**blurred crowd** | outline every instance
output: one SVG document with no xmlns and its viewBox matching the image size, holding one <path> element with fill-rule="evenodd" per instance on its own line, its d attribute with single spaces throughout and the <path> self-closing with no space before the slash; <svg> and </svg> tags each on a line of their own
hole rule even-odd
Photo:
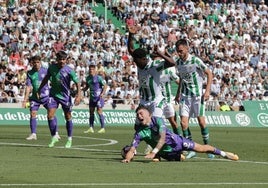
<svg viewBox="0 0 268 188">
<path fill-rule="evenodd" d="M 99 14 L 93 10 L 94 6 L 99 6 L 94 1 L 80 0 L 52 0 L 48 1 L 42 0 L 0 0 L 0 102 L 18 102 L 23 101 L 26 76 L 26 72 L 31 69 L 30 58 L 39 54 L 43 66 L 47 67 L 56 60 L 55 55 L 58 51 L 63 50 L 69 54 L 67 64 L 76 71 L 83 85 L 88 72 L 88 65 L 93 63 L 97 65 L 98 72 L 107 80 L 108 87 L 105 100 L 107 105 L 124 104 L 138 104 L 139 96 L 137 74 L 137 68 L 127 50 L 128 26 L 135 25 L 141 28 L 136 36 L 135 34 L 136 44 L 148 49 L 148 53 L 155 44 L 162 50 L 175 57 L 176 53 L 174 43 L 181 38 L 187 38 L 192 53 L 198 56 L 210 67 L 214 74 L 213 82 L 211 88 L 211 101 L 224 101 L 232 106 L 237 102 L 241 107 L 243 100 L 268 100 L 268 67 L 267 63 L 268 57 L 268 37 L 267 6 L 263 0 L 208 1 L 198 0 L 159 1 L 149 0 L 107 0 L 105 4 L 118 20 L 124 23 L 119 29 L 110 19 L 106 20 L 104 14 Z M 84 93 L 86 104 L 88 94 Z M 75 85 L 73 89 L 75 94 Z"/>
</svg>

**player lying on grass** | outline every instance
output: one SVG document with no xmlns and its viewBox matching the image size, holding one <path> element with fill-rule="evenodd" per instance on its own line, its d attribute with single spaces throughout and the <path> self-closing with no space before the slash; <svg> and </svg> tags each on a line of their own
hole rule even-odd
<svg viewBox="0 0 268 188">
<path fill-rule="evenodd" d="M 149 144 L 153 148 L 152 152 L 145 156 L 146 159 L 154 159 L 154 161 L 158 161 L 158 159 L 163 158 L 169 161 L 181 161 L 181 151 L 195 151 L 201 153 L 209 153 L 221 156 L 224 158 L 237 161 L 239 159 L 238 155 L 229 152 L 225 152 L 221 150 L 210 145 L 202 145 L 173 133 L 167 128 L 163 120 L 159 118 L 152 116 L 150 112 L 147 107 L 143 106 L 139 106 L 136 110 L 136 115 L 139 120 L 139 124 L 135 125 L 135 132 L 133 141 L 129 150 L 126 154 L 124 159 L 121 161 L 124 163 L 129 163 L 134 156 L 136 149 L 142 140 Z"/>
</svg>

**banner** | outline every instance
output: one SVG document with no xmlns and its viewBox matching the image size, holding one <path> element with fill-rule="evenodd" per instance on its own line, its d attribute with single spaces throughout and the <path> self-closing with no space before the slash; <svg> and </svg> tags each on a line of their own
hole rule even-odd
<svg viewBox="0 0 268 188">
<path fill-rule="evenodd" d="M 268 102 L 266 101 L 258 102 L 260 101 L 248 101 L 244 103 L 246 111 L 241 111 L 237 112 L 233 111 L 226 112 L 214 111 L 206 111 L 206 120 L 207 126 L 216 127 L 268 127 Z M 0 108 L 0 125 L 29 125 L 30 116 L 29 109 L 15 108 Z M 128 125 L 133 126 L 135 122 L 136 115 L 134 110 L 103 110 L 105 118 L 105 124 L 108 126 L 117 126 Z M 72 119 L 75 126 L 89 126 L 89 111 L 86 109 L 73 109 L 72 115 Z M 38 112 L 38 125 L 47 125 L 47 115 L 45 109 L 41 108 Z M 59 108 L 56 113 L 56 118 L 57 116 L 59 126 L 65 125 L 65 121 L 63 111 Z M 190 126 L 198 126 L 198 122 L 196 118 L 190 118 Z M 95 113 L 95 125 L 98 126 L 100 125 L 99 118 L 97 113 Z"/>
</svg>

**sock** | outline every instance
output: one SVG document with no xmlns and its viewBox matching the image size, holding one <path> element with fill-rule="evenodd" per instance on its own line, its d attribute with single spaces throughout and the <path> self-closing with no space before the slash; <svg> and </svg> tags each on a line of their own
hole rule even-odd
<svg viewBox="0 0 268 188">
<path fill-rule="evenodd" d="M 189 139 L 192 140 L 192 137 L 191 132 L 189 128 L 189 126 L 187 129 L 182 131 L 183 133 L 183 135 L 184 137 Z"/>
<path fill-rule="evenodd" d="M 102 128 L 104 128 L 105 127 L 104 122 L 104 116 L 105 115 L 101 114 L 99 116 L 101 127 Z"/>
<path fill-rule="evenodd" d="M 226 153 L 223 151 L 217 148 L 216 147 L 213 153 L 213 154 L 223 156 L 221 157 L 226 157 Z"/>
<path fill-rule="evenodd" d="M 178 135 L 181 135 L 181 132 L 179 127 L 177 128 L 173 128 L 173 132 Z"/>
<path fill-rule="evenodd" d="M 30 125 L 31 133 L 32 133 L 36 134 L 37 120 L 37 118 L 31 118 L 30 121 Z"/>
<path fill-rule="evenodd" d="M 221 155 L 221 150 L 220 150 L 217 148 L 215 148 L 213 154 L 217 155 Z"/>
<path fill-rule="evenodd" d="M 90 123 L 90 127 L 92 127 L 93 129 L 94 125 L 94 114 L 90 114 L 89 123 Z"/>
<path fill-rule="evenodd" d="M 67 133 L 68 137 L 72 137 L 73 123 L 71 118 L 70 120 L 66 121 L 66 125 Z"/>
<path fill-rule="evenodd" d="M 55 115 L 53 119 L 54 122 L 53 122 L 56 126 L 56 133 L 54 134 L 58 133 L 58 128 L 57 117 Z"/>
<path fill-rule="evenodd" d="M 49 129 L 50 129 L 51 136 L 54 136 L 56 133 L 57 125 L 55 119 L 54 121 L 55 117 L 52 119 L 48 120 Z"/>
<path fill-rule="evenodd" d="M 203 142 L 204 144 L 208 144 L 209 142 L 209 131 L 207 127 L 203 128 L 201 128 L 201 136 L 202 134 Z"/>
</svg>

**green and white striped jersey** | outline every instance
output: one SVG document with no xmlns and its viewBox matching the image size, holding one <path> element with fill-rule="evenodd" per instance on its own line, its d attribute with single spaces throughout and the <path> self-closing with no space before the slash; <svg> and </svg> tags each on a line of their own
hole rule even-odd
<svg viewBox="0 0 268 188">
<path fill-rule="evenodd" d="M 163 70 L 161 75 L 160 78 L 161 85 L 162 89 L 163 96 L 164 96 L 167 103 L 171 103 L 173 99 L 172 100 L 171 86 L 171 82 L 174 81 L 179 80 L 179 76 L 176 74 L 176 70 L 175 67 L 170 67 L 167 69 Z"/>
<path fill-rule="evenodd" d="M 163 98 L 162 90 L 160 84 L 160 76 L 162 73 L 163 68 L 164 70 L 164 65 L 165 61 L 163 61 L 157 60 L 153 61 L 150 59 L 148 63 L 144 69 L 142 69 L 138 68 L 138 75 L 139 85 L 140 99 L 142 100 L 152 102 L 150 101 L 160 102 Z"/>
<path fill-rule="evenodd" d="M 204 77 L 205 75 L 204 71 L 208 68 L 201 59 L 195 56 L 191 55 L 189 55 L 186 61 L 182 61 L 181 59 L 177 59 L 176 62 L 176 66 L 180 79 L 181 95 L 184 97 L 202 96 L 203 92 L 202 88 L 203 88 Z"/>
</svg>

